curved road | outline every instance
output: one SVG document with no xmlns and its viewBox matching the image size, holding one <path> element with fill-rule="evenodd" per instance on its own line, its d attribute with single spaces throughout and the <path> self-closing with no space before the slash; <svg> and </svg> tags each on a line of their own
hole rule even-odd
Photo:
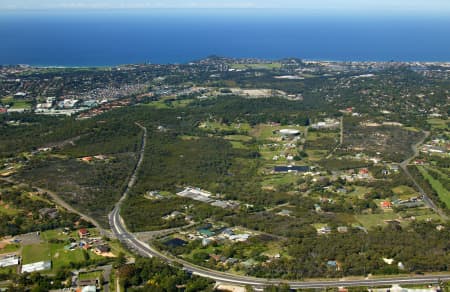
<svg viewBox="0 0 450 292">
<path fill-rule="evenodd" d="M 408 169 L 408 166 L 413 159 L 418 156 L 419 152 L 419 148 L 429 136 L 431 132 L 425 132 L 424 131 L 425 135 L 420 141 L 413 145 L 411 147 L 413 151 L 413 155 L 402 162 L 399 165 L 410 180 L 412 181 L 416 188 L 419 192 L 423 199 L 424 203 L 438 214 L 445 220 L 448 220 L 448 216 L 436 205 L 417 182 L 414 178 L 410 173 Z"/>
<path fill-rule="evenodd" d="M 120 215 L 120 207 L 122 203 L 126 198 L 130 190 L 134 185 L 136 181 L 139 169 L 143 162 L 147 135 L 147 130 L 144 126 L 137 124 L 144 132 L 138 161 L 135 167 L 122 197 L 109 215 L 109 221 L 113 234 L 123 243 L 138 254 L 148 257 L 157 257 L 165 261 L 170 264 L 177 264 L 183 266 L 183 269 L 194 274 L 220 282 L 241 285 L 250 285 L 256 288 L 263 288 L 270 285 L 288 284 L 292 289 L 305 288 L 349 287 L 354 286 L 374 286 L 398 284 L 412 284 L 437 283 L 441 280 L 450 280 L 450 274 L 427 276 L 413 276 L 398 278 L 382 278 L 374 279 L 352 280 L 309 281 L 288 281 L 273 279 L 267 279 L 236 275 L 217 271 L 197 266 L 185 261 L 163 253 L 136 238 L 132 233 L 128 231 L 124 222 Z"/>
</svg>

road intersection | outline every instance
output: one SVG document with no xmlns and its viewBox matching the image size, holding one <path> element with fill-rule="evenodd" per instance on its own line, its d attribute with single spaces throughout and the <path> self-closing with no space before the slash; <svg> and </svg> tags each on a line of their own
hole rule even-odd
<svg viewBox="0 0 450 292">
<path fill-rule="evenodd" d="M 122 197 L 109 215 L 109 223 L 112 231 L 116 238 L 117 238 L 130 249 L 144 257 L 157 257 L 170 264 L 182 266 L 185 271 L 220 282 L 239 285 L 249 285 L 255 288 L 262 288 L 273 285 L 287 284 L 293 289 L 344 287 L 358 287 L 356 286 L 371 287 L 398 284 L 435 284 L 444 281 L 450 280 L 450 274 L 430 275 L 422 275 L 392 278 L 353 279 L 351 280 L 340 279 L 315 281 L 289 281 L 278 279 L 268 279 L 237 275 L 229 273 L 221 272 L 201 267 L 162 252 L 143 242 L 136 237 L 133 233 L 129 232 L 120 214 L 120 208 L 122 203 L 126 198 L 130 190 L 136 182 L 139 169 L 143 162 L 147 137 L 147 130 L 144 126 L 137 124 L 144 132 L 142 139 L 141 147 L 138 160 Z"/>
</svg>

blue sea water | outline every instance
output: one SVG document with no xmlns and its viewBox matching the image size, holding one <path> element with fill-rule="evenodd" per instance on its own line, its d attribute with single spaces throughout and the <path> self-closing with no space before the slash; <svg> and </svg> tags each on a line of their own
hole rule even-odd
<svg viewBox="0 0 450 292">
<path fill-rule="evenodd" d="M 195 11 L 183 10 L 159 10 L 155 11 L 106 11 L 88 12 L 84 11 L 62 12 L 0 12 L 0 64 L 26 64 L 47 66 L 99 66 L 146 62 L 157 63 L 182 63 L 214 55 L 230 57 L 254 57 L 272 59 L 291 57 L 320 60 L 429 61 L 450 61 L 450 17 L 394 16 L 305 15 L 294 11 L 210 10 Z"/>
</svg>

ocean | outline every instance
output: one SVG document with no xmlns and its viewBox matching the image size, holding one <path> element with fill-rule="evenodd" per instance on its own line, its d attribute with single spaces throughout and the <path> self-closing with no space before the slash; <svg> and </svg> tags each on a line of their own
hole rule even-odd
<svg viewBox="0 0 450 292">
<path fill-rule="evenodd" d="M 307 15 L 296 11 L 244 10 L 153 10 L 149 11 L 101 11 L 89 12 L 83 11 L 61 12 L 0 12 L 0 64 L 25 64 L 45 66 L 104 66 L 135 63 L 183 63 L 214 55 L 229 57 L 250 57 L 272 59 L 291 57 L 314 60 L 361 61 L 450 61 L 450 17 L 403 16 Z"/>
</svg>

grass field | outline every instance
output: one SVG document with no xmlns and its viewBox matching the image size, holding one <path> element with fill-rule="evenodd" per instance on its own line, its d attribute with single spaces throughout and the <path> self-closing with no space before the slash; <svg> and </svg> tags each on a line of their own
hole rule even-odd
<svg viewBox="0 0 450 292">
<path fill-rule="evenodd" d="M 447 208 L 449 208 L 450 210 L 450 192 L 447 190 L 445 188 L 440 181 L 435 179 L 427 172 L 426 168 L 422 167 L 423 166 L 418 166 L 418 169 L 424 178 L 429 182 L 432 187 L 437 193 L 440 199 L 441 200 L 446 204 Z"/>
<path fill-rule="evenodd" d="M 308 154 L 308 159 L 311 161 L 318 161 L 325 158 L 327 156 L 328 152 L 327 150 L 306 150 L 307 156 Z"/>
<path fill-rule="evenodd" d="M 266 124 L 261 124 L 256 126 L 250 131 L 250 135 L 260 140 L 270 140 L 279 139 L 281 136 L 276 132 L 282 129 L 293 129 L 298 130 L 301 132 L 299 133 L 304 133 L 306 127 L 302 126 L 289 125 L 285 126 L 274 126 Z"/>
<path fill-rule="evenodd" d="M 22 260 L 23 264 L 27 264 L 36 262 L 43 261 L 51 260 L 51 252 L 50 245 L 46 243 L 43 243 L 39 244 L 29 245 L 23 246 L 22 253 Z"/>
<path fill-rule="evenodd" d="M 339 136 L 339 133 L 337 132 L 323 132 L 313 131 L 309 131 L 306 138 L 307 141 L 313 141 L 324 138 L 335 138 Z"/>
<path fill-rule="evenodd" d="M 365 228 L 369 229 L 375 227 L 379 225 L 383 226 L 385 225 L 384 221 L 387 220 L 391 220 L 398 219 L 399 215 L 393 212 L 384 212 L 386 213 L 374 214 L 355 215 L 356 220 L 362 224 Z"/>
<path fill-rule="evenodd" d="M 353 187 L 355 188 L 354 191 L 353 191 L 347 194 L 350 196 L 359 197 L 357 198 L 363 199 L 365 194 L 370 193 L 370 192 L 372 189 L 373 188 L 358 186 Z"/>
<path fill-rule="evenodd" d="M 11 216 L 18 215 L 21 211 L 10 206 L 2 203 L 0 203 L 0 214 L 3 214 Z"/>
<path fill-rule="evenodd" d="M 448 129 L 448 125 L 449 121 L 447 120 L 435 118 L 431 119 L 428 119 L 427 122 L 433 127 L 431 128 L 438 129 Z"/>
<path fill-rule="evenodd" d="M 1 102 L 4 104 L 14 103 L 13 104 L 11 108 L 16 109 L 30 109 L 31 107 L 31 105 L 29 101 L 21 99 L 14 99 L 13 97 L 9 96 L 1 99 Z"/>
<path fill-rule="evenodd" d="M 412 188 L 408 186 L 402 185 L 400 186 L 398 186 L 392 189 L 393 193 L 398 196 L 399 199 L 407 199 L 411 197 L 418 196 L 418 193 Z"/>
<path fill-rule="evenodd" d="M 11 96 L 7 96 L 2 98 L 1 97 L 0 102 L 6 104 L 4 103 L 9 103 L 14 101 L 14 98 Z"/>
<path fill-rule="evenodd" d="M 233 123 L 229 125 L 228 125 L 213 121 L 207 121 L 202 123 L 199 127 L 210 131 L 231 131 L 235 130 L 240 132 L 243 133 L 247 132 L 251 130 L 251 126 L 247 123 Z M 247 138 L 251 140 L 251 137 Z M 243 135 L 241 135 L 245 137 L 247 136 Z"/>
<path fill-rule="evenodd" d="M 20 249 L 20 245 L 16 244 L 7 244 L 4 248 L 0 249 L 0 254 L 6 254 L 16 252 Z"/>
<path fill-rule="evenodd" d="M 244 135 L 230 135 L 223 137 L 228 140 L 234 141 L 247 142 L 253 139 L 252 138 L 252 137 Z"/>
<path fill-rule="evenodd" d="M 84 261 L 83 250 L 79 248 L 71 251 L 69 250 L 64 250 L 64 245 L 56 244 L 50 244 L 50 248 L 52 256 L 53 270 L 57 270 L 62 267 L 66 267 L 70 265 L 70 263 L 80 263 Z M 103 258 L 90 251 L 86 251 L 91 259 L 98 259 Z"/>
<path fill-rule="evenodd" d="M 277 69 L 281 68 L 282 64 L 277 62 L 273 62 L 275 63 L 264 63 L 246 64 L 231 64 L 231 68 L 236 69 L 265 69 L 269 70 L 273 69 Z"/>
<path fill-rule="evenodd" d="M 63 247 L 67 244 L 66 240 L 70 237 L 77 238 L 76 231 L 69 234 L 63 234 L 60 229 L 46 231 L 41 233 L 41 238 L 47 242 L 43 243 L 23 246 L 22 252 L 23 262 L 24 264 L 48 260 L 52 260 L 52 271 L 56 271 L 61 268 L 69 266 L 72 263 L 82 263 L 85 259 L 83 250 L 78 248 L 74 250 L 67 250 Z M 91 251 L 87 251 L 90 259 L 99 259 L 103 257 L 91 252 Z M 52 239 L 57 239 L 65 241 L 61 243 L 48 243 Z M 91 234 L 95 234 L 96 233 L 95 229 L 89 229 Z M 116 245 L 116 250 L 118 249 Z"/>
<path fill-rule="evenodd" d="M 240 149 L 248 149 L 248 147 L 241 142 L 237 141 L 230 141 L 231 144 L 233 148 Z"/>
<path fill-rule="evenodd" d="M 94 272 L 80 273 L 78 279 L 80 280 L 84 280 L 97 279 L 101 278 L 102 275 L 102 271 L 92 271 Z"/>
<path fill-rule="evenodd" d="M 262 185 L 265 186 L 275 186 L 290 184 L 292 183 L 295 184 L 299 178 L 299 176 L 295 174 L 291 173 L 286 173 L 288 174 L 277 174 L 269 175 L 265 176 L 263 182 L 262 180 Z"/>
<path fill-rule="evenodd" d="M 31 104 L 26 101 L 19 100 L 15 100 L 11 108 L 14 109 L 31 109 Z"/>
</svg>

